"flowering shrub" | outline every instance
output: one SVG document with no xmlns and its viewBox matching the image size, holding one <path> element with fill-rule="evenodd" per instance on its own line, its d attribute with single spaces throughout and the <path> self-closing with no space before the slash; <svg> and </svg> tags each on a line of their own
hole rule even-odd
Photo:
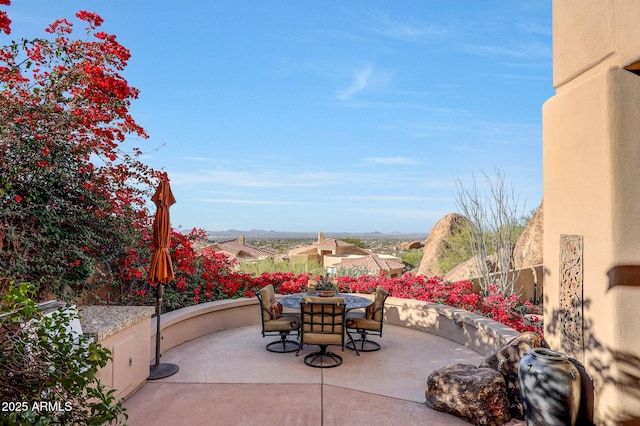
<svg viewBox="0 0 640 426">
<path fill-rule="evenodd" d="M 530 331 L 543 335 L 542 325 L 528 325 L 523 322 L 524 307 L 530 302 L 522 303 L 516 294 L 507 297 L 503 296 L 497 286 L 490 286 L 486 295 L 481 295 L 471 282 L 466 280 L 453 283 L 449 282 L 438 276 L 428 277 L 415 275 L 408 273 L 400 278 L 371 277 L 363 276 L 357 278 L 347 277 L 338 277 L 340 291 L 349 291 L 361 293 L 372 293 L 380 284 L 389 292 L 390 296 L 438 303 L 462 309 L 483 315 L 513 328 L 519 332 Z"/>
<path fill-rule="evenodd" d="M 175 278 L 173 282 L 164 288 L 164 308 L 169 311 L 209 301 L 246 296 L 251 297 L 255 295 L 250 290 L 254 285 L 252 276 L 235 270 L 236 263 L 222 253 L 206 249 L 199 252 L 194 248 L 194 244 L 205 239 L 204 230 L 193 229 L 188 234 L 172 231 L 170 250 Z M 130 250 L 123 260 L 121 271 L 123 302 L 129 304 L 154 305 L 156 296 L 155 284 L 147 280 L 150 263 L 152 236 L 147 233 L 143 237 L 139 247 Z M 280 281 L 271 280 L 278 286 Z"/>
<path fill-rule="evenodd" d="M 253 297 L 259 289 L 272 284 L 278 294 L 292 294 L 304 292 L 312 275 L 287 272 L 263 273 L 257 276 L 236 272 L 233 263 L 220 253 L 205 250 L 198 254 L 193 251 L 190 241 L 197 237 L 197 233 L 190 236 L 173 235 L 171 252 L 173 257 L 177 251 L 173 244 L 179 244 L 182 250 L 192 251 L 193 255 L 181 257 L 197 259 L 190 267 L 179 263 L 175 289 L 168 285 L 165 295 L 168 310 L 203 302 L 242 296 Z M 504 297 L 496 286 L 490 286 L 488 295 L 482 296 L 471 282 L 467 280 L 451 283 L 438 276 L 431 277 L 419 276 L 408 273 L 400 278 L 387 278 L 382 275 L 375 277 L 362 275 L 358 277 L 343 276 L 337 277 L 339 291 L 345 293 L 373 293 L 378 286 L 382 285 L 392 297 L 412 299 L 443 304 L 483 315 L 521 332 L 532 331 L 542 335 L 543 331 L 540 325 L 528 325 L 523 322 L 524 307 L 528 302 L 522 303 L 516 295 Z M 146 304 L 151 304 L 154 293 L 146 294 Z M 180 298 L 179 304 L 172 301 Z"/>
<path fill-rule="evenodd" d="M 126 153 L 121 146 L 128 134 L 146 139 L 146 133 L 129 114 L 129 105 L 139 94 L 120 74 L 130 58 L 130 52 L 116 41 L 116 37 L 97 30 L 103 19 L 95 14 L 83 11 L 75 15 L 84 27 L 83 40 L 73 40 L 73 24 L 65 19 L 58 20 L 46 29 L 49 37 L 12 42 L 0 49 L 0 248 L 0 278 L 35 283 L 40 297 L 50 292 L 63 299 L 70 299 L 86 290 L 113 281 L 112 263 L 135 242 L 136 234 L 149 227 L 149 216 L 144 206 L 157 173 L 137 160 L 141 152 L 137 147 Z M 0 11 L 0 32 L 9 33 L 10 20 Z M 0 0 L 0 4 L 9 5 L 9 0 Z"/>
<path fill-rule="evenodd" d="M 0 33 L 5 32 L 3 33 L 10 34 L 11 30 L 10 27 L 11 21 L 8 17 L 5 11 L 0 11 Z M 0 4 L 3 5 L 10 5 L 10 0 L 0 0 Z"/>
</svg>

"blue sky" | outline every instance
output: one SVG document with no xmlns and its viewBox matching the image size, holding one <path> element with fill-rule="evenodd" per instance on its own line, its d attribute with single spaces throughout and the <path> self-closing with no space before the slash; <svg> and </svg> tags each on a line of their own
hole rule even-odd
<svg viewBox="0 0 640 426">
<path fill-rule="evenodd" d="M 316 1 L 134 1 L 128 0 L 90 1 L 14 0 L 6 10 L 13 22 L 11 38 L 43 36 L 45 27 L 57 18 L 70 18 L 80 9 L 99 13 L 105 20 L 101 30 L 114 35 L 133 55 L 123 75 L 142 92 L 131 113 L 150 135 L 149 140 L 129 142 L 143 149 L 145 163 L 168 172 L 177 202 L 171 209 L 173 227 L 182 228 L 343 232 L 428 232 L 438 219 L 456 210 L 456 179 L 470 185 L 471 173 L 502 171 L 529 213 L 542 201 L 541 106 L 552 94 L 551 0 Z"/>
</svg>

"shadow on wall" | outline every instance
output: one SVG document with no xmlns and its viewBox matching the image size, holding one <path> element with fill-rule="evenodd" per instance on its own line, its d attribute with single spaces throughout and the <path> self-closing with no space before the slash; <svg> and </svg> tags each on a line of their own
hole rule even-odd
<svg viewBox="0 0 640 426">
<path fill-rule="evenodd" d="M 507 326 L 492 320 L 484 316 L 455 308 L 430 302 L 405 299 L 389 298 L 385 307 L 385 323 L 406 327 L 442 337 L 472 349 L 480 354 L 487 356 L 492 355 L 509 341 L 516 337 L 519 333 Z"/>
<path fill-rule="evenodd" d="M 606 388 L 616 388 L 634 404 L 624 404 L 624 412 L 615 411 L 614 407 L 608 406 L 601 408 L 598 414 L 600 425 L 612 424 L 629 426 L 634 425 L 640 425 L 640 415 L 636 412 L 629 412 L 634 408 L 640 406 L 640 357 L 632 353 L 611 348 L 597 339 L 594 330 L 594 318 L 589 312 L 593 302 L 589 299 L 585 299 L 582 304 L 583 312 L 583 329 L 562 326 L 571 315 L 568 309 L 557 309 L 551 313 L 550 319 L 545 318 L 545 324 L 549 334 L 562 337 L 562 347 L 560 351 L 570 355 L 583 352 L 589 354 L 585 367 L 586 371 L 593 379 L 594 391 L 595 395 L 602 395 Z M 640 266 L 625 266 L 613 267 L 609 272 L 609 289 L 618 286 L 640 286 Z M 583 341 L 584 348 L 579 348 L 576 342 Z"/>
</svg>

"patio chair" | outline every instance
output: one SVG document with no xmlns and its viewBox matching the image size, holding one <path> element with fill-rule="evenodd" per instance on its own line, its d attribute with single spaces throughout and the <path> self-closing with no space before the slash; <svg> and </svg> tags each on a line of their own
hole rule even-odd
<svg viewBox="0 0 640 426">
<path fill-rule="evenodd" d="M 276 301 L 273 285 L 270 284 L 260 290 L 256 295 L 259 301 L 261 315 L 262 331 L 263 337 L 280 335 L 280 339 L 267 344 L 266 349 L 272 352 L 285 353 L 297 351 L 299 345 L 298 342 L 287 339 L 291 332 L 295 332 L 299 337 L 299 330 L 300 324 L 299 317 L 295 314 L 282 314 L 282 305 Z"/>
<path fill-rule="evenodd" d="M 354 330 L 361 336 L 357 339 L 352 339 L 347 343 L 346 348 L 362 352 L 368 352 L 380 350 L 381 347 L 379 343 L 368 339 L 368 335 L 374 335 L 382 337 L 382 332 L 384 320 L 384 308 L 385 302 L 388 296 L 388 292 L 381 286 L 378 286 L 375 293 L 374 303 L 363 312 L 350 312 L 346 320 L 347 331 Z"/>
<path fill-rule="evenodd" d="M 341 346 L 344 352 L 345 340 L 345 299 L 340 297 L 313 297 L 307 296 L 302 298 L 301 307 L 300 344 L 296 356 L 300 356 L 300 351 L 304 344 L 318 345 L 321 349 L 305 356 L 304 361 L 306 365 L 318 368 L 329 368 L 336 367 L 342 364 L 342 357 L 326 350 L 329 345 Z"/>
</svg>

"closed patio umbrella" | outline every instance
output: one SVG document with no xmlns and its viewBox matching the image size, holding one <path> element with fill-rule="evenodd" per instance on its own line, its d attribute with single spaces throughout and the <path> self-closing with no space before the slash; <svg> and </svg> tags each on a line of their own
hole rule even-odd
<svg viewBox="0 0 640 426">
<path fill-rule="evenodd" d="M 170 376 L 176 373 L 179 368 L 176 364 L 160 363 L 160 319 L 163 300 L 163 286 L 171 282 L 174 276 L 171 258 L 169 251 L 171 234 L 169 209 L 176 201 L 172 193 L 166 173 L 163 173 L 158 187 L 151 200 L 156 204 L 156 212 L 153 225 L 153 251 L 149 273 L 149 280 L 156 284 L 157 295 L 156 308 L 157 327 L 156 334 L 156 341 L 155 364 L 150 366 L 149 381 Z"/>
</svg>

